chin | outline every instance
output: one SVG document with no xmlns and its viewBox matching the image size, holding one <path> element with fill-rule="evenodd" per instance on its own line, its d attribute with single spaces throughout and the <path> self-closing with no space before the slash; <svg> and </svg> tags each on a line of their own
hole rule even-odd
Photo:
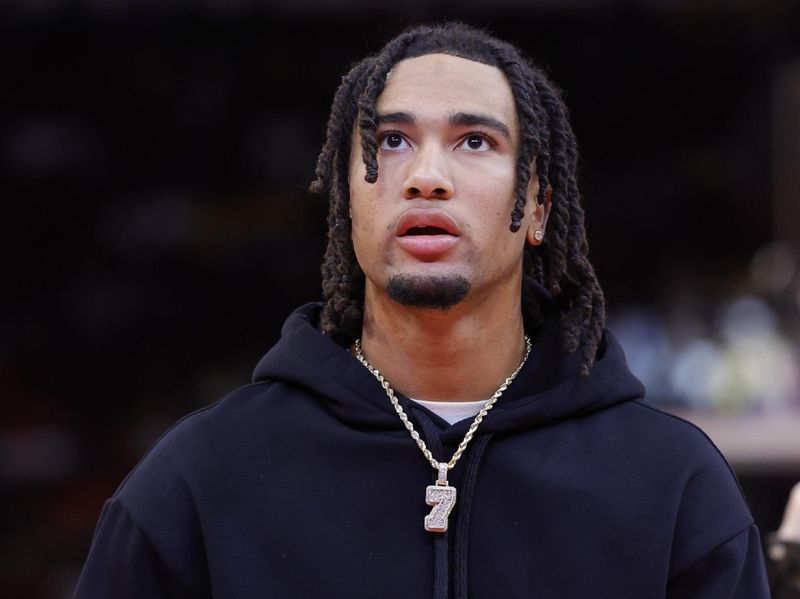
<svg viewBox="0 0 800 599">
<path fill-rule="evenodd" d="M 392 299 L 405 306 L 422 308 L 439 309 L 447 309 L 461 302 L 467 295 L 472 285 L 463 275 L 396 275 L 390 279 L 387 288 L 387 293 Z"/>
</svg>

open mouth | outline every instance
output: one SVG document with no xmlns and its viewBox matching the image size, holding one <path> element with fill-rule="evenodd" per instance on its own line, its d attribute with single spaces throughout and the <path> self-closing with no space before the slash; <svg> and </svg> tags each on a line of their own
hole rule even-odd
<svg viewBox="0 0 800 599">
<path fill-rule="evenodd" d="M 439 259 L 458 243 L 461 234 L 457 223 L 445 212 L 441 210 L 416 208 L 406 211 L 396 225 L 395 232 L 397 243 L 409 254 L 422 261 L 434 261 Z"/>
<path fill-rule="evenodd" d="M 438 235 L 451 235 L 448 231 L 443 228 L 435 226 L 415 226 L 407 230 L 403 235 L 404 236 Z"/>
<path fill-rule="evenodd" d="M 460 233 L 457 225 L 453 219 L 444 211 L 432 209 L 417 209 L 409 209 L 400 219 L 395 228 L 395 234 L 399 237 L 449 236 L 459 237 Z"/>
</svg>

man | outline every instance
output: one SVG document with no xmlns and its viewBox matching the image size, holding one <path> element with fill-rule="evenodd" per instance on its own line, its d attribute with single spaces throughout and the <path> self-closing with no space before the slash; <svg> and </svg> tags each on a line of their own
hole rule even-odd
<svg viewBox="0 0 800 599">
<path fill-rule="evenodd" d="M 258 363 L 253 384 L 182 420 L 156 444 L 104 508 L 76 597 L 373 597 L 722 598 L 767 598 L 759 537 L 733 474 L 712 444 L 697 428 L 644 404 L 642 384 L 629 373 L 620 346 L 604 328 L 604 299 L 589 260 L 576 176 L 576 144 L 559 91 L 513 47 L 461 24 L 412 28 L 349 70 L 336 94 L 313 188 L 330 192 L 329 241 L 323 266 L 324 305 L 304 306 L 287 319 L 280 342 Z"/>
</svg>

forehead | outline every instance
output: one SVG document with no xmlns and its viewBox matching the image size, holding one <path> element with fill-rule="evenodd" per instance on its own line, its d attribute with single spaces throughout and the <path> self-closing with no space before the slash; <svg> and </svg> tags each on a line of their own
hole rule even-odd
<svg viewBox="0 0 800 599">
<path fill-rule="evenodd" d="M 496 67 L 455 56 L 443 54 L 431 54 L 400 61 L 395 65 L 377 102 L 378 113 L 401 112 L 411 112 L 421 119 L 432 118 L 459 112 L 485 114 L 501 120 L 513 131 L 517 131 L 517 118 L 516 107 L 512 91 L 505 74 Z"/>
</svg>

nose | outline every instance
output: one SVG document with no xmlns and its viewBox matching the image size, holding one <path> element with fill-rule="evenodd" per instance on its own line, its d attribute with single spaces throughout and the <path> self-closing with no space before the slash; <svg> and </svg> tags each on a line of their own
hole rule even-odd
<svg viewBox="0 0 800 599">
<path fill-rule="evenodd" d="M 449 199 L 454 193 L 453 183 L 447 173 L 446 157 L 443 150 L 429 146 L 425 148 L 418 148 L 409 164 L 409 172 L 403 183 L 403 192 L 406 199 L 422 198 L 431 199 Z"/>
</svg>

